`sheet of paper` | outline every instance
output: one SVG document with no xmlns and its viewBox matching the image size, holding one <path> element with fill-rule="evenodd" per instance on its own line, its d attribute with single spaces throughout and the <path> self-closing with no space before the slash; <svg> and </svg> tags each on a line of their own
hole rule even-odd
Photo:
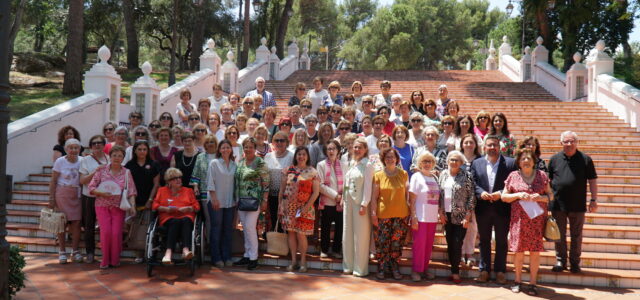
<svg viewBox="0 0 640 300">
<path fill-rule="evenodd" d="M 545 212 L 544 211 L 540 205 L 536 202 L 532 201 L 524 201 L 520 200 L 519 203 L 531 220 L 538 216 Z"/>
</svg>

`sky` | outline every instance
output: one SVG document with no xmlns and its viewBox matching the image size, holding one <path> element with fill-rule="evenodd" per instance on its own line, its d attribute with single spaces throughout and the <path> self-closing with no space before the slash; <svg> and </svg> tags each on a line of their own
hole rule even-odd
<svg viewBox="0 0 640 300">
<path fill-rule="evenodd" d="M 640 30 L 637 28 L 640 28 L 640 20 L 636 19 L 634 24 L 634 28 L 630 36 L 630 41 L 640 41 Z M 504 11 L 509 1 L 507 0 L 489 0 L 490 4 L 490 9 L 496 7 L 499 9 Z M 391 5 L 395 0 L 378 0 L 379 6 L 386 5 Z M 512 14 L 515 16 L 519 14 L 519 9 L 518 4 L 514 4 L 515 8 Z"/>
</svg>

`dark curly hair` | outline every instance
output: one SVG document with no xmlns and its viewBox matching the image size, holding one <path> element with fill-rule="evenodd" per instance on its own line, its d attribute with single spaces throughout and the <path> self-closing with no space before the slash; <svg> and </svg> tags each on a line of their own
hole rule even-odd
<svg viewBox="0 0 640 300">
<path fill-rule="evenodd" d="M 75 127 L 68 125 L 63 127 L 58 131 L 58 144 L 62 146 L 64 146 L 66 140 L 65 139 L 65 135 L 69 130 L 73 130 L 74 138 L 78 140 L 79 141 L 81 141 L 79 132 Z"/>
</svg>

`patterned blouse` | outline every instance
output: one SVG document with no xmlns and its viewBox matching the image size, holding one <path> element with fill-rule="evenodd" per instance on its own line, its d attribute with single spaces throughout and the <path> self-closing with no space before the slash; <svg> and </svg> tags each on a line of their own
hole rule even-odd
<svg viewBox="0 0 640 300">
<path fill-rule="evenodd" d="M 500 136 L 500 154 L 509 157 L 513 157 L 515 156 L 516 144 L 516 140 L 514 136 L 510 134 L 510 135 L 507 136 L 503 135 Z"/>
<path fill-rule="evenodd" d="M 447 150 L 436 147 L 434 152 L 432 152 L 436 160 L 436 165 L 434 166 L 434 170 L 441 171 L 446 168 L 446 164 Z M 412 163 L 410 169 L 414 172 L 419 172 L 419 168 L 418 159 L 422 154 L 429 151 L 426 145 L 421 147 L 417 148 L 413 156 Z"/>
<path fill-rule="evenodd" d="M 125 177 L 127 181 L 128 193 L 128 197 L 134 197 L 138 194 L 131 174 L 126 168 L 122 167 L 119 173 L 113 176 L 110 170 L 111 168 L 111 163 L 97 170 L 88 186 L 90 192 L 98 188 L 101 183 L 108 181 L 112 181 L 118 184 L 122 191 L 125 187 Z M 121 195 L 115 195 L 108 197 L 96 197 L 95 204 L 96 207 L 120 207 Z"/>
<path fill-rule="evenodd" d="M 244 158 L 238 163 L 235 175 L 235 193 L 236 201 L 239 201 L 240 197 L 251 197 L 263 201 L 263 193 L 270 191 L 269 190 L 269 172 L 265 162 L 262 158 L 256 156 L 253 162 L 249 165 L 246 164 L 246 160 Z"/>
<path fill-rule="evenodd" d="M 207 200 L 208 198 L 207 173 L 210 162 L 215 158 L 215 154 L 209 154 L 205 152 L 198 155 L 196 160 L 194 168 L 191 176 L 190 183 L 197 184 L 200 194 L 195 197 L 200 200 Z"/>
<path fill-rule="evenodd" d="M 463 219 L 468 216 L 470 217 L 475 208 L 474 183 L 470 174 L 460 169 L 454 180 L 451 205 L 451 220 L 448 220 L 453 224 L 460 225 Z M 444 190 L 444 185 L 451 176 L 449 173 L 449 169 L 445 169 L 440 174 L 438 181 L 440 188 Z M 439 214 L 444 215 L 444 193 L 440 193 L 440 203 Z"/>
</svg>

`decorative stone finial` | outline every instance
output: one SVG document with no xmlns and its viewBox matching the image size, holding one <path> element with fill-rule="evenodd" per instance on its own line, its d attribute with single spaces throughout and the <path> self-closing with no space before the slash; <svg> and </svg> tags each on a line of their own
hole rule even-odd
<svg viewBox="0 0 640 300">
<path fill-rule="evenodd" d="M 596 44 L 596 50 L 600 51 L 604 51 L 605 47 L 606 46 L 604 41 L 602 40 L 598 40 L 598 42 Z"/>
<path fill-rule="evenodd" d="M 211 50 L 213 50 L 215 47 L 215 41 L 212 39 L 208 39 L 207 42 L 207 48 Z"/>
<path fill-rule="evenodd" d="M 504 43 L 507 43 L 508 42 L 508 38 L 505 34 L 502 39 Z"/>
<path fill-rule="evenodd" d="M 524 50 L 525 55 L 530 55 L 531 49 L 529 46 L 526 46 Z"/>
<path fill-rule="evenodd" d="M 306 56 L 309 50 L 307 46 L 306 45 L 303 49 L 303 52 Z"/>
<path fill-rule="evenodd" d="M 260 41 L 263 46 L 266 46 L 267 42 L 267 41 L 266 37 L 262 37 Z"/>
<path fill-rule="evenodd" d="M 233 61 L 234 59 L 234 53 L 230 50 L 229 50 L 226 56 L 228 60 L 229 61 Z"/>
<path fill-rule="evenodd" d="M 272 46 L 271 50 L 272 54 L 275 54 L 277 52 L 277 48 L 274 46 Z"/>
<path fill-rule="evenodd" d="M 292 38 L 292 43 L 297 43 L 297 38 L 295 37 Z"/>
<path fill-rule="evenodd" d="M 152 65 L 147 61 L 145 61 L 141 67 L 142 73 L 143 71 L 144 76 L 148 77 L 152 71 Z"/>
<path fill-rule="evenodd" d="M 100 63 L 104 63 L 106 64 L 109 59 L 111 55 L 111 53 L 109 49 L 104 45 L 98 50 L 98 56 L 100 59 Z"/>
<path fill-rule="evenodd" d="M 573 59 L 575 63 L 580 63 L 580 62 L 582 58 L 582 56 L 580 52 L 576 52 L 573 56 Z"/>
<path fill-rule="evenodd" d="M 538 36 L 536 40 L 537 45 L 542 45 L 543 41 L 543 38 L 540 36 Z"/>
</svg>

